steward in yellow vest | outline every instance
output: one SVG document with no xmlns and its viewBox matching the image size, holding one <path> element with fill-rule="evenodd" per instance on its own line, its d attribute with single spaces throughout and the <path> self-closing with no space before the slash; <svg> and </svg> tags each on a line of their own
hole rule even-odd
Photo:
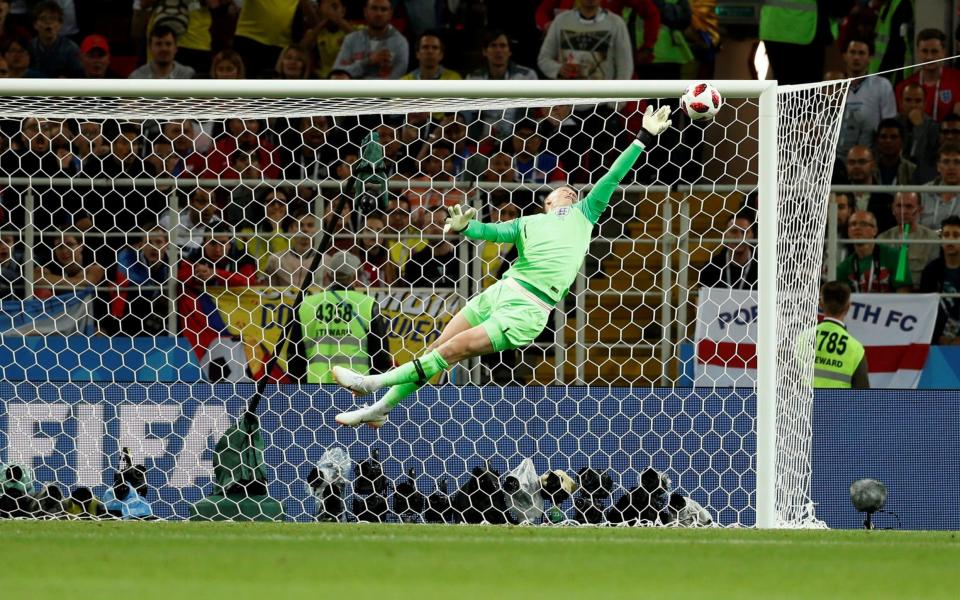
<svg viewBox="0 0 960 600">
<path fill-rule="evenodd" d="M 324 258 L 326 291 L 304 297 L 298 311 L 303 335 L 303 344 L 307 361 L 307 383 L 334 383 L 331 373 L 332 366 L 342 366 L 363 374 L 378 373 L 388 370 L 392 365 L 387 348 L 387 326 L 373 297 L 354 289 L 358 284 L 357 277 L 361 264 L 359 259 L 348 252 L 342 251 Z"/>
<path fill-rule="evenodd" d="M 824 320 L 815 328 L 815 355 L 813 388 L 844 388 L 869 389 L 869 385 L 867 361 L 863 345 L 846 331 L 843 321 L 850 307 L 850 287 L 844 282 L 829 282 L 821 289 L 821 303 L 824 313 Z"/>
</svg>

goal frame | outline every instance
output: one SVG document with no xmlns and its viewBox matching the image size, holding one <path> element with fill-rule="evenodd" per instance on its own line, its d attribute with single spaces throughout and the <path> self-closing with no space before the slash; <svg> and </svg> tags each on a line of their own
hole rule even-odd
<svg viewBox="0 0 960 600">
<path fill-rule="evenodd" d="M 643 81 L 639 80 L 569 81 L 389 81 L 244 80 L 122 80 L 53 79 L 7 79 L 0 97 L 199 98 L 398 98 L 533 99 L 574 98 L 624 101 L 645 98 L 678 97 L 693 81 Z M 776 507 L 777 391 L 776 313 L 778 188 L 777 167 L 778 83 L 771 80 L 711 80 L 725 98 L 755 98 L 758 102 L 758 193 L 762 201 L 758 203 L 758 272 L 756 466 L 756 528 L 778 527 Z"/>
</svg>

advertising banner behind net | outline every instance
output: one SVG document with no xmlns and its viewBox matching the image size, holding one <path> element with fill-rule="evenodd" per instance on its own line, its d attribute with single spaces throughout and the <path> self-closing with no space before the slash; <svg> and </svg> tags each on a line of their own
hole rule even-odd
<svg viewBox="0 0 960 600">
<path fill-rule="evenodd" d="M 936 294 L 852 294 L 851 308 L 845 320 L 848 331 L 864 345 L 869 367 L 871 388 L 916 388 L 927 357 L 937 314 L 938 298 Z M 754 387 L 756 380 L 756 344 L 758 305 L 756 292 L 723 288 L 704 288 L 700 293 L 697 313 L 695 386 L 733 386 Z"/>
</svg>

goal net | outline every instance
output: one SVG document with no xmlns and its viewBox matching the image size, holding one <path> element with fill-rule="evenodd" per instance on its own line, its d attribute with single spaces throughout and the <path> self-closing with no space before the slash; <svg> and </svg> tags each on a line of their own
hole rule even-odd
<svg viewBox="0 0 960 600">
<path fill-rule="evenodd" d="M 501 222 L 538 212 L 548 191 L 564 183 L 585 194 L 638 133 L 644 106 L 675 104 L 684 83 L 590 82 L 590 86 L 430 84 L 256 82 L 257 91 L 207 82 L 116 83 L 100 92 L 53 80 L 21 83 L 0 95 L 0 366 L 0 459 L 4 516 L 115 514 L 122 517 L 481 522 L 549 522 L 806 526 L 817 524 L 810 497 L 812 345 L 804 344 L 804 330 L 815 325 L 827 196 L 846 84 L 778 88 L 771 82 L 716 82 L 726 102 L 713 123 L 693 123 L 675 109 L 672 128 L 643 154 L 600 219 L 580 275 L 534 345 L 458 364 L 399 406 L 381 430 L 338 428 L 332 417 L 356 403 L 349 393 L 329 384 L 332 364 L 379 371 L 420 355 L 466 301 L 499 279 L 518 252 L 511 246 L 441 235 L 449 206 L 473 205 L 483 221 Z"/>
</svg>

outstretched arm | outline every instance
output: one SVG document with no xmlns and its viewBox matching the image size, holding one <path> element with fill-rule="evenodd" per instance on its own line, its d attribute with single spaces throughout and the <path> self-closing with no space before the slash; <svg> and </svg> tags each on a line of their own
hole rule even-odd
<svg viewBox="0 0 960 600">
<path fill-rule="evenodd" d="M 472 219 L 463 231 L 463 235 L 472 239 L 479 239 L 497 243 L 515 243 L 520 236 L 519 218 L 502 223 L 483 223 Z"/>
<path fill-rule="evenodd" d="M 669 118 L 670 108 L 665 106 L 653 113 L 652 106 L 648 106 L 643 117 L 643 126 L 637 139 L 619 156 L 606 174 L 601 178 L 583 201 L 578 205 L 590 222 L 596 224 L 609 202 L 618 185 L 633 167 L 640 154 L 647 148 L 653 145 L 655 137 L 667 129 L 672 124 Z"/>
<path fill-rule="evenodd" d="M 518 218 L 504 223 L 483 223 L 474 219 L 477 213 L 476 209 L 466 206 L 457 205 L 450 208 L 449 215 L 445 222 L 444 230 L 445 234 L 450 232 L 461 233 L 466 237 L 500 243 L 516 243 L 520 233 Z"/>
</svg>

